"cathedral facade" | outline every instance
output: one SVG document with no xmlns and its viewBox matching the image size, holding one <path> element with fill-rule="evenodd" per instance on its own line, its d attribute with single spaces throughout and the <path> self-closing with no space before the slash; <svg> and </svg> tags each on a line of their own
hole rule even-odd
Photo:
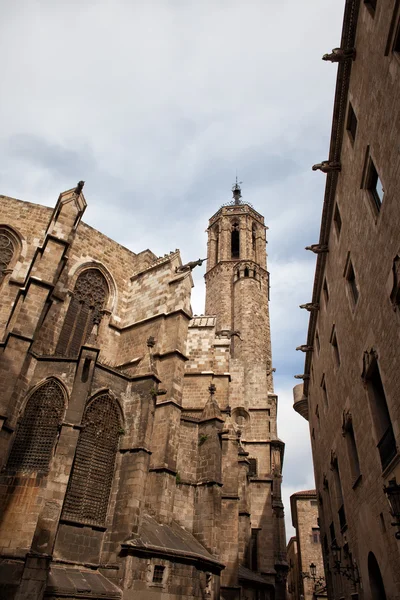
<svg viewBox="0 0 400 600">
<path fill-rule="evenodd" d="M 82 184 L 61 194 L 54 209 L 2 196 L 0 215 L 0 381 L 0 597 L 11 600 L 72 599 L 78 598 L 139 600 L 158 599 L 284 600 L 287 568 L 281 484 L 284 444 L 276 435 L 277 398 L 273 388 L 269 318 L 269 275 L 266 265 L 264 218 L 241 199 L 240 187 L 234 186 L 234 200 L 220 208 L 209 221 L 206 281 L 206 315 L 192 316 L 190 301 L 194 263 L 183 265 L 178 250 L 159 258 L 148 249 L 137 255 L 80 221 L 86 207 Z"/>
</svg>

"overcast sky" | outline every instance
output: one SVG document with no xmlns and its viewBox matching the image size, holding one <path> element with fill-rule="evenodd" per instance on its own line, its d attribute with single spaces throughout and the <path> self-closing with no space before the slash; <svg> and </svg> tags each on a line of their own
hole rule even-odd
<svg viewBox="0 0 400 600">
<path fill-rule="evenodd" d="M 294 533 L 290 525 L 289 494 L 314 487 L 307 422 L 292 410 L 293 375 L 304 371 L 304 355 L 294 348 L 305 342 L 309 315 L 297 306 L 311 299 L 315 255 L 304 250 L 304 246 L 318 241 L 325 180 L 323 173 L 311 171 L 311 164 L 327 159 L 337 66 L 321 61 L 322 54 L 339 45 L 345 0 L 102 0 L 0 0 L 0 194 L 53 206 L 60 192 L 84 179 L 88 205 L 84 221 L 136 252 L 150 247 L 158 256 L 180 247 L 184 262 L 206 256 L 206 230 L 208 218 L 224 203 L 231 199 L 231 187 L 237 171 L 242 184 L 243 199 L 264 215 L 268 228 L 268 266 L 271 273 L 271 313 L 275 387 L 279 397 L 279 435 L 285 442 L 284 493 L 288 539 Z M 204 269 L 196 269 L 192 306 L 196 315 L 204 312 Z"/>
</svg>

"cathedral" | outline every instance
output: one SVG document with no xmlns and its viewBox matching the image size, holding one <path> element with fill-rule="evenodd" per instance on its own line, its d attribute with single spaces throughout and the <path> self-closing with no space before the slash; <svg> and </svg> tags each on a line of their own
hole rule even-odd
<svg viewBox="0 0 400 600">
<path fill-rule="evenodd" d="M 81 221 L 86 207 L 82 181 L 75 188 L 61 193 L 54 209 L 0 195 L 0 463 L 0 597 L 5 600 L 117 599 L 126 600 L 284 600 L 287 569 L 284 519 L 281 491 L 284 444 L 277 436 L 277 397 L 274 392 L 269 317 L 269 276 L 266 259 L 266 229 L 263 216 L 242 199 L 240 186 L 233 186 L 233 199 L 220 207 L 208 222 L 205 315 L 195 316 L 191 309 L 192 271 L 202 260 L 182 264 L 178 249 L 159 258 L 148 249 L 136 254 Z"/>
</svg>

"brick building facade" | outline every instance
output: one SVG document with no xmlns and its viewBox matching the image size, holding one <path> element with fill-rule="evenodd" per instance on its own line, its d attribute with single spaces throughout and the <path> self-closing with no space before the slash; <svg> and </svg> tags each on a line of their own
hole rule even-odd
<svg viewBox="0 0 400 600">
<path fill-rule="evenodd" d="M 284 446 L 276 431 L 277 400 L 272 381 L 264 218 L 242 201 L 239 188 L 235 188 L 233 202 L 221 208 L 209 221 L 208 240 L 206 316 L 193 317 L 190 304 L 193 264 L 182 265 L 178 250 L 159 258 L 147 249 L 137 255 L 80 221 L 87 205 L 80 185 L 60 195 L 55 210 L 2 196 L 0 214 L 0 315 L 1 341 L 0 377 L 2 390 L 0 412 L 0 596 L 5 599 L 28 600 L 68 598 L 178 599 L 284 599 L 287 568 L 283 511 L 280 489 Z"/>
<path fill-rule="evenodd" d="M 399 149 L 400 127 L 400 4 L 397 0 L 346 0 L 341 46 L 324 58 L 338 63 L 331 141 L 328 160 L 314 166 L 314 170 L 322 170 L 327 179 L 319 243 L 311 247 L 317 254 L 315 281 L 311 301 L 303 306 L 311 312 L 307 342 L 302 348 L 306 353 L 304 384 L 295 387 L 295 410 L 309 420 L 329 597 L 333 599 L 395 600 L 400 598 L 400 555 L 384 486 L 394 479 L 400 482 L 399 446 L 400 442 L 400 405 L 398 392 L 400 383 L 399 321 L 400 309 L 400 212 L 399 207 L 400 172 Z"/>
<path fill-rule="evenodd" d="M 296 536 L 290 539 L 287 548 L 287 553 L 289 566 L 288 579 L 288 595 L 290 600 L 315 600 L 321 598 L 326 598 L 326 586 L 324 576 L 324 569 L 320 536 L 320 530 L 318 522 L 318 507 L 316 490 L 307 490 L 295 493 L 290 497 L 292 524 L 296 531 Z"/>
</svg>

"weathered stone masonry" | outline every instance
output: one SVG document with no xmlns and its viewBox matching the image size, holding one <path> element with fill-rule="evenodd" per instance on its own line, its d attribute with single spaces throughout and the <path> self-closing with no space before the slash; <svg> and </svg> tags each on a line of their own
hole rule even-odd
<svg viewBox="0 0 400 600">
<path fill-rule="evenodd" d="M 283 510 L 280 493 L 283 446 L 276 433 L 277 398 L 273 391 L 270 342 L 264 220 L 260 215 L 236 196 L 236 205 L 222 207 L 210 221 L 206 308 L 210 316 L 192 317 L 190 302 L 192 282 L 190 266 L 183 269 L 178 250 L 159 258 L 148 250 L 136 255 L 80 221 L 87 205 L 80 185 L 61 194 L 54 210 L 1 196 L 0 225 L 0 383 L 2 391 L 0 410 L 0 596 L 8 599 L 105 598 L 239 598 L 243 590 L 249 598 L 283 598 L 286 570 Z"/>
</svg>

